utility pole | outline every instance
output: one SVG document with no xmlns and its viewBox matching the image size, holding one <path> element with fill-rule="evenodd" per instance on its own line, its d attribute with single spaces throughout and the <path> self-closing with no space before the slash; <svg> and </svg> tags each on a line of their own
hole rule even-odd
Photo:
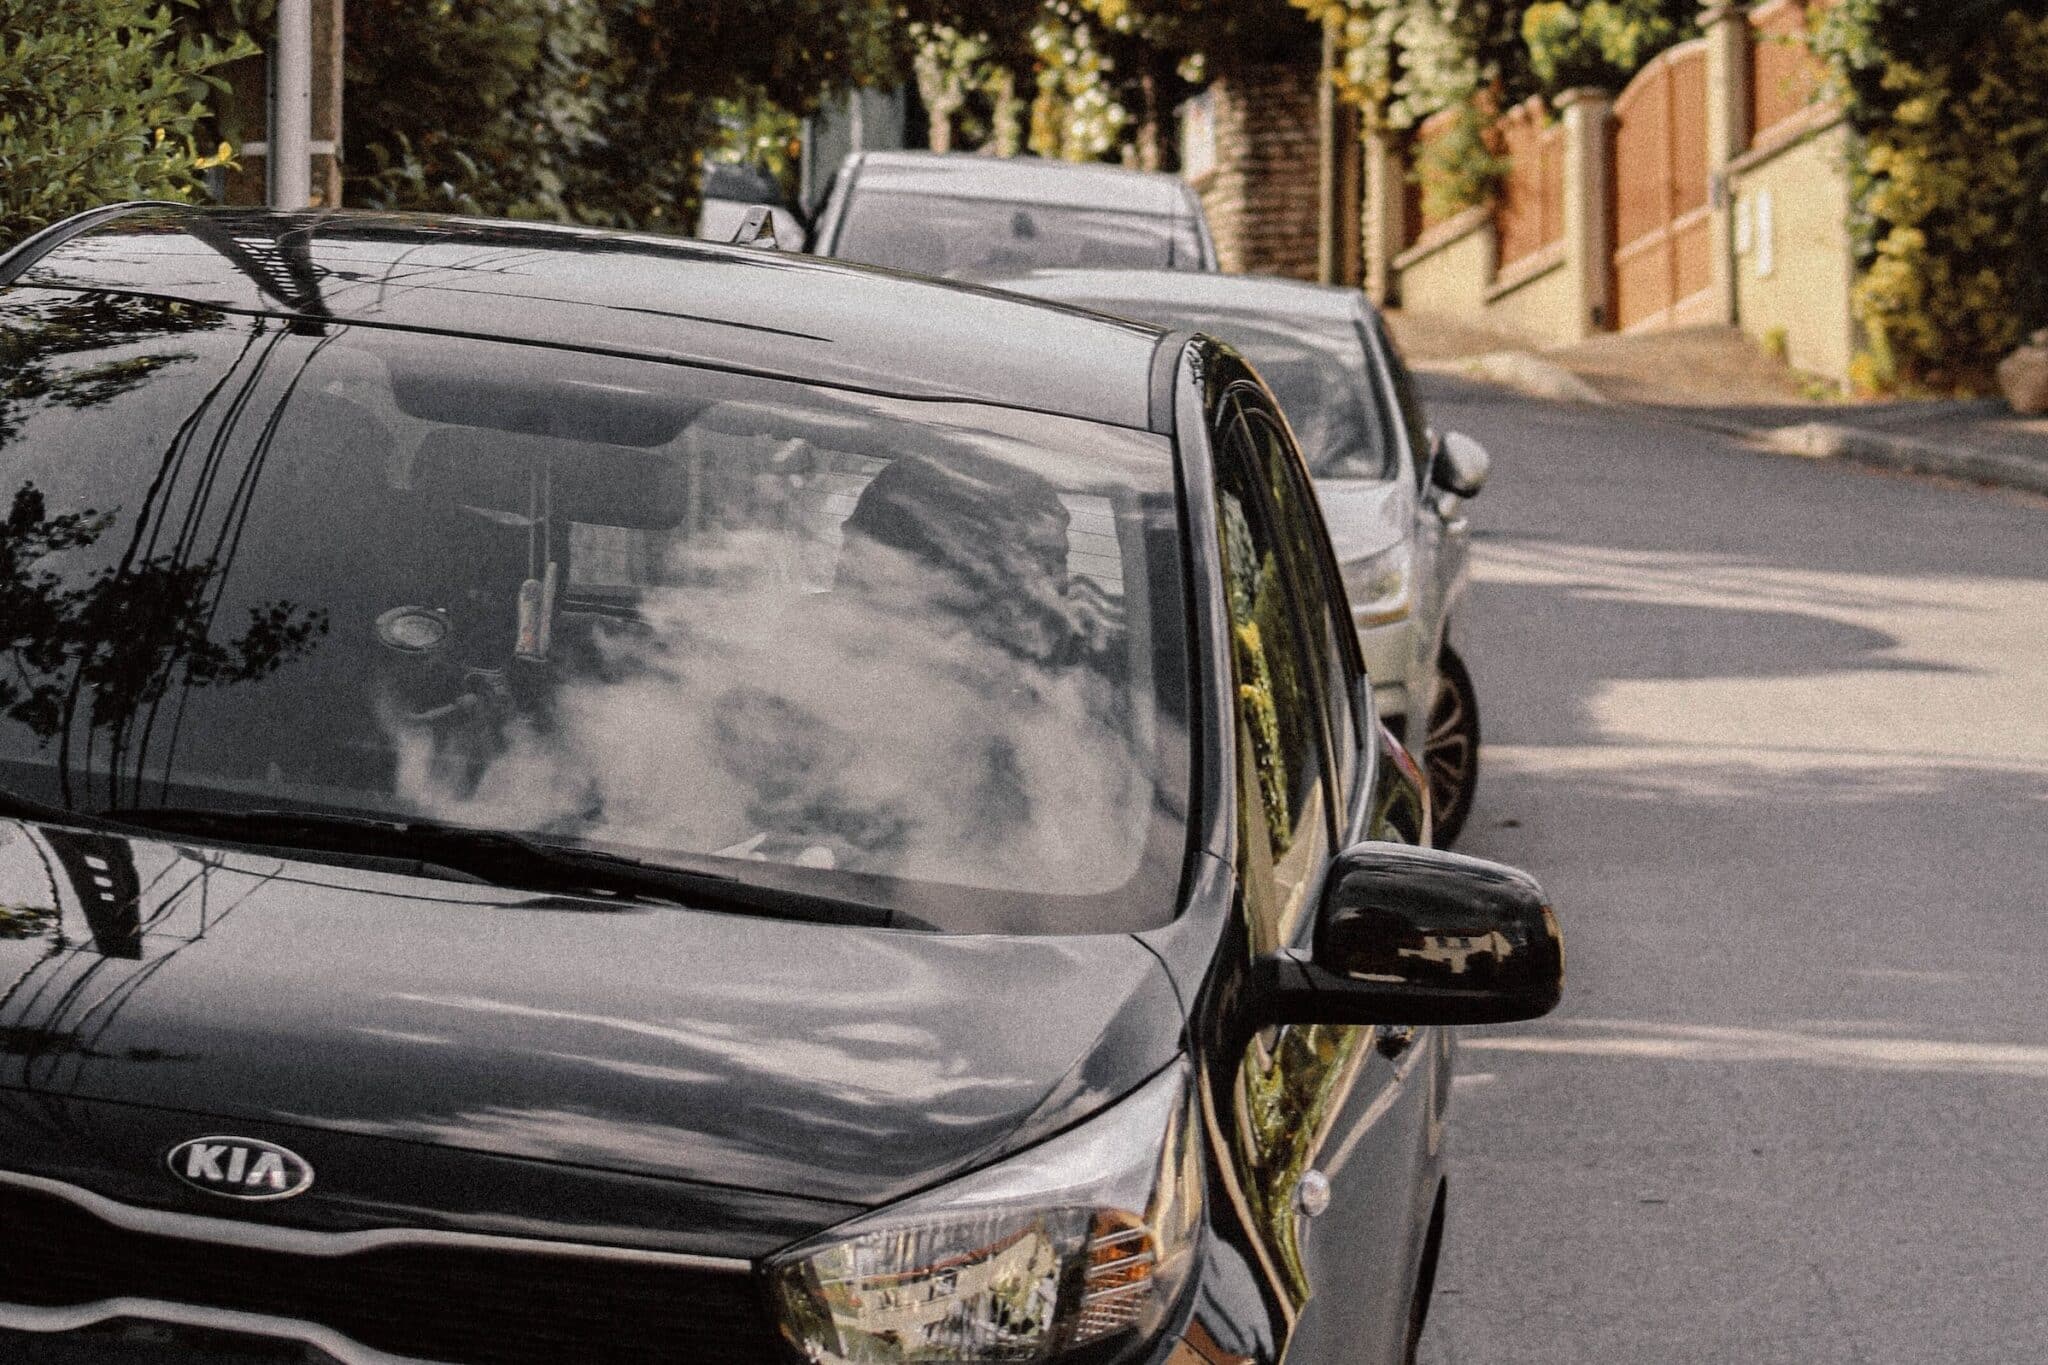
<svg viewBox="0 0 2048 1365">
<path fill-rule="evenodd" d="M 268 202 L 272 208 L 303 211 L 311 199 L 312 38 L 312 0 L 279 0 L 276 19 L 276 35 L 271 54 L 269 90 L 269 135 L 267 140 Z"/>
</svg>

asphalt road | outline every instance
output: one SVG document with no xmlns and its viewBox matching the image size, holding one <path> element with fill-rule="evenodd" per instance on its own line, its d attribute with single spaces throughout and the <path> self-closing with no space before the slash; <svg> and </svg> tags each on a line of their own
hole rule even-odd
<svg viewBox="0 0 2048 1365">
<path fill-rule="evenodd" d="M 1422 1358 L 1431 1365 L 1531 1362 L 1935 1363 L 2048 1361 L 2048 500 L 1747 451 L 1730 440 L 1621 409 L 1565 408 L 1442 379 L 1426 381 L 1436 424 L 1477 435 L 1495 453 L 1494 479 L 1470 509 L 1478 538 L 1467 639 L 1485 726 L 1481 789 L 1462 849 L 1528 867 L 1546 884 L 1566 928 L 1569 987 L 1557 1014 L 1527 1025 L 1465 1032 L 1455 1109 L 1448 1242 Z"/>
</svg>

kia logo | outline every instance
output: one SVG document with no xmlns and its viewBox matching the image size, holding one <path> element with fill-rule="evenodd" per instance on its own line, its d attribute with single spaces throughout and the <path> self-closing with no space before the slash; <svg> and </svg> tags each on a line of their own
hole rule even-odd
<svg viewBox="0 0 2048 1365">
<path fill-rule="evenodd" d="M 229 1136 L 210 1136 L 189 1140 L 172 1149 L 166 1159 L 171 1172 L 186 1184 L 211 1194 L 247 1200 L 274 1200 L 288 1198 L 304 1192 L 313 1182 L 312 1167 L 302 1158 L 284 1147 L 261 1140 Z"/>
</svg>

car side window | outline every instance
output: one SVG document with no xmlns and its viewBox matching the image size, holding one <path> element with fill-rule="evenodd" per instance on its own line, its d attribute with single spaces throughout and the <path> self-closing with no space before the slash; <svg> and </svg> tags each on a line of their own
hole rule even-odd
<svg viewBox="0 0 2048 1365">
<path fill-rule="evenodd" d="M 1356 772 L 1359 741 L 1353 706 L 1360 669 L 1348 634 L 1351 630 L 1348 604 L 1337 588 L 1320 510 L 1299 454 L 1277 417 L 1264 409 L 1261 401 L 1248 398 L 1242 412 L 1280 535 L 1275 540 L 1285 556 L 1285 568 L 1307 637 L 1306 646 L 1317 663 L 1339 794 L 1348 793 Z"/>
<path fill-rule="evenodd" d="M 1419 484 L 1426 485 L 1429 476 L 1430 442 L 1427 420 L 1416 392 L 1412 376 L 1399 350 L 1386 328 L 1383 320 L 1375 318 L 1375 325 L 1382 353 L 1386 360 L 1414 464 L 1414 472 Z"/>
<path fill-rule="evenodd" d="M 1286 568 L 1287 552 L 1275 534 L 1263 495 L 1253 439 L 1234 403 L 1216 438 L 1218 518 L 1229 621 L 1246 815 L 1243 821 L 1246 895 L 1250 900 L 1256 948 L 1268 952 L 1288 942 L 1305 911 L 1309 890 L 1330 850 L 1330 798 L 1318 716 L 1321 680 L 1301 636 Z"/>
</svg>

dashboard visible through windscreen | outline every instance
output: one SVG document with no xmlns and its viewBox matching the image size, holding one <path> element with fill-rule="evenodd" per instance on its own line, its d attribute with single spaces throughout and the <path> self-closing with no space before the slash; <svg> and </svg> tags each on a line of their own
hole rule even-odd
<svg viewBox="0 0 2048 1365">
<path fill-rule="evenodd" d="M 158 803 L 405 815 L 632 853 L 772 863 L 817 891 L 963 932 L 1123 932 L 1170 918 L 1185 840 L 1187 662 L 1172 454 L 1165 437 L 1004 408 L 902 399 L 610 356 L 334 324 L 315 329 L 146 299 L 98 299 L 101 344 L 78 345 L 80 294 L 16 289 L 0 310 L 37 358 L 39 386 L 0 399 L 0 467 L 11 684 L 0 695 L 0 786 L 85 812 Z"/>
</svg>

